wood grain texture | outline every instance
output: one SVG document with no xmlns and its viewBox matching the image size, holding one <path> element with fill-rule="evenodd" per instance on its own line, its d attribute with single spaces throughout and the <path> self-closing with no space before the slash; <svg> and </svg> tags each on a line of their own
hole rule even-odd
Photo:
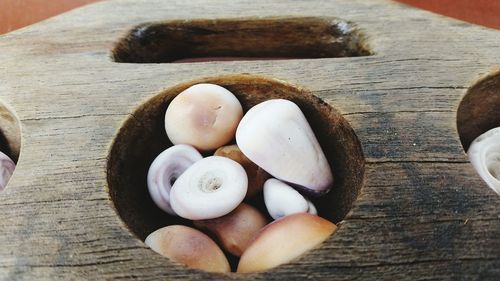
<svg viewBox="0 0 500 281">
<path fill-rule="evenodd" d="M 481 78 L 500 71 L 500 32 L 448 19 L 385 0 L 287 1 L 209 1 L 111 0 L 85 7 L 38 24 L 0 37 L 0 100 L 15 109 L 22 125 L 22 146 L 17 168 L 6 190 L 0 194 L 0 280 L 98 280 L 102 279 L 181 280 L 382 280 L 462 280 L 498 280 L 500 276 L 500 198 L 483 183 L 467 160 L 457 132 L 457 110 L 469 87 Z M 107 188 L 106 171 L 108 154 L 115 136 L 125 121 L 139 106 L 165 89 L 193 79 L 241 73 L 269 76 L 303 86 L 342 113 L 360 140 L 366 161 L 365 181 L 358 198 L 335 234 L 320 247 L 289 264 L 258 274 L 212 274 L 186 268 L 157 255 L 131 233 L 116 213 Z M 143 64 L 113 63 L 110 55 L 115 42 L 134 26 L 147 22 L 174 20 L 285 16 L 337 17 L 356 23 L 366 34 L 374 55 L 361 57 L 268 61 Z"/>
</svg>

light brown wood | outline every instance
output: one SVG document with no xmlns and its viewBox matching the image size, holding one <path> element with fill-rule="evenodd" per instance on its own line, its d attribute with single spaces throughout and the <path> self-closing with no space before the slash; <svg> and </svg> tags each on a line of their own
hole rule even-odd
<svg viewBox="0 0 500 281">
<path fill-rule="evenodd" d="M 15 110 L 21 125 L 21 151 L 16 170 L 5 191 L 0 196 L 0 280 L 47 280 L 152 279 L 205 280 L 209 279 L 256 280 L 327 280 L 434 279 L 497 280 L 500 274 L 500 198 L 483 183 L 467 160 L 458 132 L 457 113 L 462 98 L 481 78 L 500 75 L 500 32 L 441 17 L 385 0 L 323 1 L 207 1 L 113 0 L 94 4 L 0 37 L 0 101 Z M 120 212 L 117 198 L 108 179 L 108 163 L 109 159 L 118 159 L 110 154 L 116 135 L 125 123 L 135 118 L 136 110 L 152 98 L 201 79 L 222 79 L 246 73 L 276 79 L 320 98 L 344 117 L 359 141 L 366 163 L 358 198 L 347 197 L 338 206 L 346 206 L 334 220 L 342 219 L 338 231 L 321 246 L 289 264 L 258 274 L 213 274 L 187 268 L 160 256 L 148 248 Z M 353 23 L 364 32 L 371 56 L 337 58 L 186 63 L 138 64 L 112 62 L 111 53 L 116 42 L 139 24 L 177 20 L 273 17 L 296 17 L 339 18 Z M 475 87 L 470 93 L 478 92 L 500 98 L 498 83 L 491 87 Z M 13 117 L 0 108 L 0 126 Z M 1 127 L 10 147 L 18 145 L 17 137 L 7 137 L 6 129 Z M 497 119 L 500 110 L 488 110 Z M 323 106 L 311 101 L 311 109 Z M 302 100 L 316 100 L 306 94 Z"/>
</svg>

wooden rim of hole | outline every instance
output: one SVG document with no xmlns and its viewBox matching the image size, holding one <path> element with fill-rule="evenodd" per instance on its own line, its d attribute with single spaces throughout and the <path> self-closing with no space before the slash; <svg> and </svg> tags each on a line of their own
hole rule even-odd
<svg viewBox="0 0 500 281">
<path fill-rule="evenodd" d="M 146 182 L 148 168 L 156 156 L 173 144 L 167 138 L 164 127 L 164 115 L 168 105 L 176 95 L 194 84 L 203 83 L 213 83 L 226 88 L 238 98 L 245 112 L 253 106 L 266 100 L 278 98 L 291 100 L 300 107 L 311 126 L 332 168 L 335 180 L 333 189 L 325 196 L 313 200 L 320 216 L 336 223 L 342 221 L 352 207 L 358 196 L 364 182 L 365 162 L 360 143 L 354 131 L 342 114 L 331 106 L 305 89 L 277 79 L 260 76 L 241 74 L 197 79 L 170 87 L 139 106 L 124 123 L 115 138 L 109 152 L 107 171 L 107 180 L 110 197 L 114 204 L 116 212 L 131 232 L 142 241 L 152 232 L 164 226 L 178 224 L 193 226 L 192 222 L 179 217 L 169 215 L 157 207 L 150 197 Z M 260 210 L 263 214 L 267 214 L 263 200 L 260 198 L 246 202 Z"/>
<path fill-rule="evenodd" d="M 500 69 L 479 80 L 470 87 L 460 103 L 457 113 L 457 130 L 464 150 L 467 151 L 472 141 L 482 134 L 491 129 L 500 126 Z"/>
</svg>

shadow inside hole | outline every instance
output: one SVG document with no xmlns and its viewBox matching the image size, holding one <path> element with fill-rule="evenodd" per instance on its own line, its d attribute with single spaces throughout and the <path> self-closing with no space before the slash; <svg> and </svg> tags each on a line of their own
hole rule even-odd
<svg viewBox="0 0 500 281">
<path fill-rule="evenodd" d="M 134 28 L 123 38 L 119 40 L 112 51 L 112 57 L 115 62 L 134 63 L 159 63 L 239 60 L 301 58 L 323 58 L 365 56 L 372 54 L 367 45 L 364 33 L 359 30 L 355 24 L 336 18 L 310 17 L 277 17 L 273 18 L 251 18 L 207 20 L 182 20 L 142 24 Z"/>
<path fill-rule="evenodd" d="M 460 139 L 465 151 L 467 151 L 472 141 L 485 132 L 496 127 L 500 127 L 500 71 L 483 79 L 478 82 L 470 88 L 461 102 L 457 114 L 457 127 Z"/>
<path fill-rule="evenodd" d="M 327 195 L 315 200 L 319 215 L 333 222 L 337 223 L 342 220 L 351 208 L 359 193 L 363 182 L 364 170 L 364 158 L 359 141 L 351 127 L 339 112 L 323 101 L 305 90 L 294 87 L 278 80 L 249 75 L 233 75 L 214 78 L 207 78 L 175 86 L 154 97 L 138 108 L 124 124 L 117 135 L 111 148 L 108 163 L 108 185 L 111 198 L 119 215 L 133 233 L 143 240 L 152 232 L 166 225 L 181 224 L 192 226 L 191 222 L 178 217 L 168 215 L 157 207 L 149 196 L 146 180 L 149 167 L 158 154 L 173 144 L 168 140 L 164 127 L 164 116 L 167 106 L 175 96 L 187 88 L 198 83 L 212 83 L 225 87 L 237 97 L 246 111 L 253 106 L 266 100 L 279 98 L 291 100 L 299 106 L 308 120 L 331 166 L 335 179 L 334 187 Z M 250 202 L 263 213 L 267 214 L 262 198 Z"/>
</svg>

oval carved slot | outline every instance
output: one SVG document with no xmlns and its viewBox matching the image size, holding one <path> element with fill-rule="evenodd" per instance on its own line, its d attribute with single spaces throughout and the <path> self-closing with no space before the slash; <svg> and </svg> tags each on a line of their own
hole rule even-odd
<svg viewBox="0 0 500 281">
<path fill-rule="evenodd" d="M 245 60 L 268 59 L 349 57 L 370 55 L 371 53 L 367 45 L 365 36 L 354 23 L 335 18 L 300 17 L 302 18 L 260 18 L 205 20 L 182 20 L 153 23 L 145 23 L 135 27 L 123 38 L 118 41 L 112 52 L 112 57 L 115 62 L 132 63 L 165 63 L 189 61 Z"/>
</svg>

